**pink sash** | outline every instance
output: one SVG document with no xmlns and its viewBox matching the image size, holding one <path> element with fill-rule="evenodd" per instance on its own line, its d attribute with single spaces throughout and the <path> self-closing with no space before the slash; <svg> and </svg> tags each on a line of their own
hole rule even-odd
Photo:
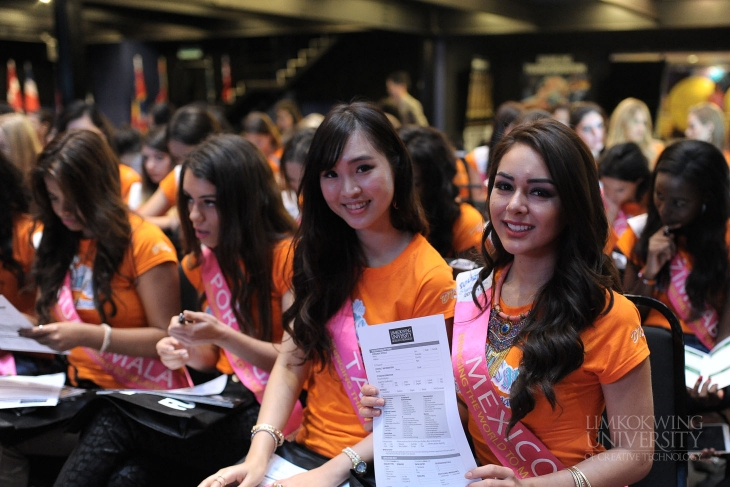
<svg viewBox="0 0 730 487">
<path fill-rule="evenodd" d="M 192 386 L 192 382 L 184 368 L 174 371 L 167 368 L 159 359 L 142 357 L 136 357 L 106 352 L 102 353 L 86 347 L 81 347 L 85 354 L 95 363 L 118 382 L 131 389 L 148 389 L 152 390 L 184 388 Z M 69 274 L 66 274 L 63 285 L 59 291 L 58 301 L 54 308 L 55 313 L 59 319 L 66 321 L 81 322 L 73 301 Z"/>
<path fill-rule="evenodd" d="M 512 413 L 504 404 L 495 390 L 488 370 L 485 349 L 487 339 L 489 312 L 479 315 L 480 311 L 472 302 L 471 291 L 481 269 L 462 273 L 457 278 L 457 300 L 455 311 L 453 335 L 452 364 L 457 384 L 470 412 L 480 429 L 484 441 L 503 466 L 510 467 L 518 478 L 525 478 L 548 474 L 565 468 L 562 464 L 532 432 L 519 422 L 512 429 L 509 437 L 504 436 Z M 478 297 L 486 308 L 490 308 L 492 275 L 486 283 L 486 291 Z M 504 279 L 505 273 L 500 278 Z"/>
<path fill-rule="evenodd" d="M 691 271 L 687 262 L 680 252 L 677 252 L 670 263 L 670 282 L 667 291 L 668 298 L 678 317 L 684 321 L 692 330 L 704 346 L 711 350 L 714 346 L 717 333 L 717 328 L 719 321 L 719 316 L 716 310 L 707 304 L 705 304 L 705 309 L 698 317 L 693 320 L 689 320 L 694 314 L 689 298 L 686 292 L 685 285 L 687 279 Z"/>
<path fill-rule="evenodd" d="M 620 208 L 612 224 L 613 228 L 615 232 L 619 237 L 625 232 L 628 227 L 628 215 L 622 210 Z"/>
<path fill-rule="evenodd" d="M 359 415 L 361 391 L 362 386 L 368 382 L 367 377 L 356 334 L 352 305 L 352 301 L 348 298 L 341 308 L 327 323 L 327 328 L 332 338 L 334 345 L 332 355 L 332 360 L 353 408 L 360 422 L 364 425 L 365 420 Z"/>
<path fill-rule="evenodd" d="M 202 247 L 203 256 L 201 270 L 207 301 L 215 317 L 233 329 L 240 332 L 239 326 L 231 307 L 232 297 L 230 290 L 223 276 L 214 253 L 206 247 Z M 236 355 L 224 349 L 225 354 L 236 374 L 241 381 L 249 390 L 253 392 L 259 403 L 263 400 L 264 391 L 269 378 L 269 373 L 250 364 Z M 293 411 L 283 431 L 284 435 L 287 436 L 297 430 L 301 424 L 303 415 L 301 402 L 297 401 Z"/>
<path fill-rule="evenodd" d="M 0 351 L 0 376 L 13 376 L 17 374 L 14 358 L 12 352 Z"/>
</svg>

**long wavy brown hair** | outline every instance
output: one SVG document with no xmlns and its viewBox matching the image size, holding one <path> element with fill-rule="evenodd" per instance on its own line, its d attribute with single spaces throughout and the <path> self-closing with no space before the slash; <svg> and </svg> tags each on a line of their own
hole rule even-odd
<svg viewBox="0 0 730 487">
<path fill-rule="evenodd" d="M 514 128 L 495 148 L 489 171 L 488 195 L 491 196 L 496 175 L 502 158 L 516 145 L 521 144 L 529 147 L 541 156 L 550 174 L 561 202 L 566 225 L 559 237 L 558 255 L 553 274 L 540 290 L 534 303 L 533 309 L 515 343 L 523 352 L 518 377 L 510 389 L 511 428 L 535 408 L 535 395 L 543 394 L 554 409 L 557 404 L 553 386 L 582 365 L 584 358 L 584 347 L 580 337 L 582 331 L 593 324 L 597 317 L 611 310 L 613 295 L 610 291 L 619 289 L 618 274 L 611 259 L 603 253 L 608 234 L 608 224 L 600 193 L 596 165 L 589 150 L 573 130 L 552 119 L 543 119 Z M 474 300 L 477 306 L 476 291 L 484 288 L 483 282 L 495 268 L 504 268 L 514 257 L 505 250 L 492 224 L 488 223 L 483 236 L 482 253 L 486 263 L 474 288 Z M 492 242 L 494 250 L 487 252 L 487 240 Z"/>
<path fill-rule="evenodd" d="M 36 221 L 43 226 L 43 234 L 37 251 L 32 273 L 41 293 L 35 307 L 41 323 L 53 321 L 51 310 L 57 301 L 57 295 L 74 257 L 77 253 L 82 234 L 68 229 L 54 211 L 46 187 L 46 178 L 55 179 L 69 204 L 75 209 L 76 215 L 96 241 L 96 254 L 94 258 L 92 283 L 94 292 L 94 305 L 104 322 L 117 313 L 117 306 L 112 293 L 111 282 L 130 247 L 132 231 L 128 216 L 128 209 L 120 194 L 119 162 L 109 146 L 98 134 L 85 130 L 73 130 L 60 134 L 49 143 L 40 155 L 31 177 L 32 189 L 36 204 Z M 123 276 L 132 286 L 133 276 Z"/>
<path fill-rule="evenodd" d="M 189 197 L 183 188 L 185 178 L 191 176 L 209 181 L 216 189 L 216 208 L 219 220 L 219 241 L 214 251 L 224 277 L 231 286 L 231 293 L 237 306 L 231 306 L 241 330 L 248 335 L 267 341 L 272 341 L 272 314 L 271 305 L 273 248 L 279 242 L 294 233 L 297 225 L 285 209 L 280 196 L 279 188 L 272 171 L 263 154 L 251 143 L 236 134 L 212 135 L 187 156 L 183 165 L 178 193 L 178 209 L 186 254 L 193 252 L 195 265 L 200 262 L 201 248 L 190 219 Z M 254 319 L 253 310 L 255 306 L 258 310 L 258 324 Z"/>
</svg>

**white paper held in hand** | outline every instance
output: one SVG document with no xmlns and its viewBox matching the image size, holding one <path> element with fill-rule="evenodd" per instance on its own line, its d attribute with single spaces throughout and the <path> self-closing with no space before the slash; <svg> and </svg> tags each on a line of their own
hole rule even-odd
<svg viewBox="0 0 730 487">
<path fill-rule="evenodd" d="M 358 335 L 369 382 L 377 387 L 386 402 L 381 416 L 374 419 L 374 445 L 376 482 L 379 487 L 408 487 L 465 486 L 476 481 L 463 478 L 467 471 L 477 467 L 468 444 L 459 416 L 453 374 L 443 314 L 426 317 L 360 328 Z"/>
</svg>

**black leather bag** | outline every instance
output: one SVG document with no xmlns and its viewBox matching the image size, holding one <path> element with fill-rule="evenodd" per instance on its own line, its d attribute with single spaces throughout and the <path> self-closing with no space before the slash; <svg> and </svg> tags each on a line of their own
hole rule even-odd
<svg viewBox="0 0 730 487">
<path fill-rule="evenodd" d="M 70 426 L 71 431 L 78 431 L 93 417 L 102 405 L 110 403 L 130 419 L 154 430 L 170 436 L 184 439 L 194 437 L 230 415 L 239 413 L 241 408 L 258 407 L 254 395 L 238 381 L 229 380 L 221 396 L 233 402 L 234 406 L 230 408 L 199 403 L 195 403 L 193 407 L 186 407 L 184 401 L 154 394 L 139 393 L 131 395 L 119 392 L 99 394 L 77 414 Z"/>
</svg>

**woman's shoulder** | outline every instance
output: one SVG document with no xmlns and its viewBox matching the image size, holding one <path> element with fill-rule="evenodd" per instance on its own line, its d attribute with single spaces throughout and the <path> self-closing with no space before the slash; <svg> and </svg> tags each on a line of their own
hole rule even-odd
<svg viewBox="0 0 730 487">
<path fill-rule="evenodd" d="M 145 220 L 140 216 L 130 212 L 129 219 L 132 231 L 131 236 L 131 249 L 136 261 L 140 262 L 148 260 L 155 264 L 155 265 L 167 261 L 177 262 L 177 254 L 173 245 L 169 239 L 159 227 Z"/>
<path fill-rule="evenodd" d="M 584 334 L 596 340 L 610 340 L 614 335 L 625 334 L 631 334 L 641 326 L 641 320 L 640 315 L 635 305 L 627 298 L 623 295 L 613 290 L 607 293 L 607 298 L 606 309 L 595 321 L 593 325 L 582 332 L 582 339 Z"/>
</svg>

